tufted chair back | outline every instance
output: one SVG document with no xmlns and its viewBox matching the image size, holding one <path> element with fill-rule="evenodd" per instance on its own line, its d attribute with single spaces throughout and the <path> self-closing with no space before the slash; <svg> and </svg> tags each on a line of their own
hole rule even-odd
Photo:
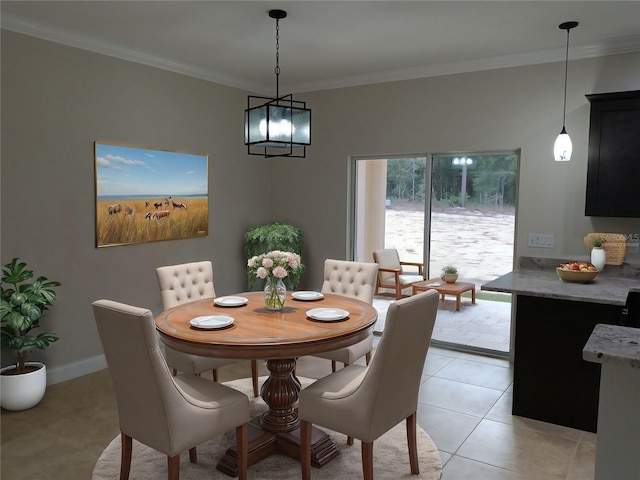
<svg viewBox="0 0 640 480">
<path fill-rule="evenodd" d="M 164 309 L 168 309 L 187 302 L 216 297 L 213 280 L 213 268 L 211 260 L 195 262 L 156 268 L 157 277 Z M 211 358 L 184 353 L 164 345 L 165 356 L 167 364 L 173 368 L 174 373 L 178 371 L 194 374 L 199 374 L 207 370 L 213 370 L 213 378 L 217 381 L 217 368 L 232 362 L 232 359 Z M 258 396 L 258 369 L 256 360 L 252 360 L 251 365 L 254 396 Z"/>
<path fill-rule="evenodd" d="M 205 298 L 215 298 L 215 292 L 213 278 L 213 269 L 211 261 L 201 261 L 177 265 L 160 267 L 156 269 L 158 281 L 160 287 L 163 306 L 165 310 L 184 303 Z"/>
<path fill-rule="evenodd" d="M 321 289 L 322 293 L 333 293 L 359 299 L 372 305 L 374 293 L 376 286 L 376 278 L 378 271 L 378 265 L 374 263 L 365 263 L 361 262 L 326 259 L 324 266 L 324 281 Z"/>
</svg>

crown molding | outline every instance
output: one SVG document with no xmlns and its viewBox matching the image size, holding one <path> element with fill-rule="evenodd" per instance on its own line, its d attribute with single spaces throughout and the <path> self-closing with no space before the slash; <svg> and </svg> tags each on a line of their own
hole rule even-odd
<svg viewBox="0 0 640 480">
<path fill-rule="evenodd" d="M 0 20 L 2 28 L 8 30 L 76 48 L 93 52 L 181 74 L 248 91 L 258 91 L 266 86 L 256 84 L 237 78 L 202 68 L 161 57 L 144 52 L 127 48 L 68 30 L 48 24 L 37 22 L 9 13 L 3 13 Z"/>
<path fill-rule="evenodd" d="M 402 69 L 384 70 L 376 72 L 333 79 L 320 80 L 297 85 L 293 93 L 297 93 L 381 83 L 483 71 L 565 61 L 565 48 L 557 48 L 502 56 L 490 57 L 465 61 L 422 66 L 407 67 Z M 570 47 L 569 52 L 569 61 L 619 54 L 633 53 L 640 51 L 640 35 L 635 36 L 623 37 L 598 44 Z"/>
<path fill-rule="evenodd" d="M 143 52 L 127 48 L 54 26 L 34 21 L 8 13 L 3 13 L 1 19 L 2 28 L 53 42 L 158 68 L 247 91 L 258 93 L 269 91 L 270 86 L 254 83 L 216 71 L 202 68 Z M 301 83 L 289 86 L 290 93 L 298 93 L 389 82 L 490 70 L 564 61 L 566 48 L 559 48 L 465 61 L 385 70 L 363 74 Z M 640 51 L 640 35 L 613 39 L 599 44 L 576 46 L 571 47 L 569 51 L 570 61 L 595 57 L 636 52 Z"/>
</svg>

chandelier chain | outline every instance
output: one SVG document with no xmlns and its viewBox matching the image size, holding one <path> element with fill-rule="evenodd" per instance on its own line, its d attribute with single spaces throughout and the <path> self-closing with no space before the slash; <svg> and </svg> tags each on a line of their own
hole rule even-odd
<svg viewBox="0 0 640 480">
<path fill-rule="evenodd" d="M 276 66 L 274 70 L 276 77 L 276 99 L 280 98 L 279 97 L 279 77 L 280 73 L 279 60 L 279 19 L 277 19 L 276 22 Z"/>
</svg>

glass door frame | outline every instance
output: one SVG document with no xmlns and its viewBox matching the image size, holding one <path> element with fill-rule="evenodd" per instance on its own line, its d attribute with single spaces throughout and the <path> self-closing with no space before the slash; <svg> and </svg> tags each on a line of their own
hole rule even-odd
<svg viewBox="0 0 640 480">
<path fill-rule="evenodd" d="M 520 171 L 521 149 L 477 152 L 473 151 L 459 152 L 398 154 L 388 155 L 358 155 L 348 156 L 347 167 L 347 191 L 346 259 L 355 260 L 356 238 L 357 186 L 357 161 L 375 160 L 397 158 L 409 158 L 413 157 L 426 159 L 425 178 L 425 188 L 432 185 L 433 158 L 464 156 L 502 155 L 516 155 L 517 159 L 515 185 L 516 192 L 515 201 L 514 236 L 516 236 L 518 225 L 518 202 L 520 183 Z M 504 358 L 505 357 L 513 358 L 513 343 L 515 332 L 515 315 L 516 299 L 513 295 L 511 305 L 510 334 L 509 351 L 504 353 L 497 351 L 475 347 L 462 346 L 441 341 L 433 340 L 434 345 L 439 345 L 451 349 L 477 353 Z M 431 214 L 432 195 L 425 195 L 424 203 L 423 244 L 423 260 L 425 269 L 424 274 L 425 278 L 431 278 L 430 265 Z M 514 238 L 513 249 L 513 262 L 512 269 L 516 269 L 516 261 L 518 257 L 516 237 Z"/>
</svg>

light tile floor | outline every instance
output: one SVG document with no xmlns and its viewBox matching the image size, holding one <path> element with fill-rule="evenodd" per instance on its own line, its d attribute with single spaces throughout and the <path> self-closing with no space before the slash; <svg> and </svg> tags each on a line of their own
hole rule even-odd
<svg viewBox="0 0 640 480">
<path fill-rule="evenodd" d="M 595 434 L 511 415 L 512 389 L 512 365 L 506 360 L 458 352 L 432 347 L 429 352 L 419 396 L 418 422 L 439 447 L 444 466 L 442 480 L 590 480 L 594 478 L 595 455 Z"/>
<path fill-rule="evenodd" d="M 596 435 L 510 415 L 512 366 L 505 360 L 431 347 L 425 364 L 419 397 L 418 422 L 439 447 L 444 468 L 442 480 L 593 480 Z M 118 433 L 117 411 L 108 371 L 104 370 L 49 387 L 42 403 L 35 408 L 22 412 L 1 411 L 1 463 L 0 478 L 16 480 L 29 479 L 88 480 L 99 454 Z M 330 373 L 330 362 L 312 356 L 299 359 L 297 374 L 318 379 Z M 220 381 L 250 376 L 249 362 L 241 361 L 220 369 Z M 261 375 L 267 375 L 266 368 L 261 364 Z"/>
</svg>

